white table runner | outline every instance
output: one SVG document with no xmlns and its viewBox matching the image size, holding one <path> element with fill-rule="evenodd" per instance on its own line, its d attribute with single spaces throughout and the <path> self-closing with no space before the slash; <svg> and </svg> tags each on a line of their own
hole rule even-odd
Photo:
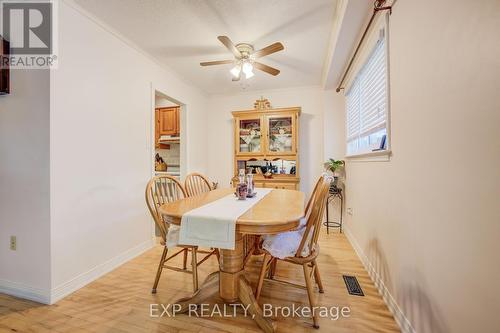
<svg viewBox="0 0 500 333">
<path fill-rule="evenodd" d="M 237 219 L 269 193 L 273 189 L 261 188 L 256 188 L 256 196 L 239 201 L 233 193 L 198 208 L 191 210 L 183 215 L 181 221 L 179 240 L 179 244 L 186 245 L 192 245 L 234 250 L 235 246 L 235 228 Z"/>
</svg>

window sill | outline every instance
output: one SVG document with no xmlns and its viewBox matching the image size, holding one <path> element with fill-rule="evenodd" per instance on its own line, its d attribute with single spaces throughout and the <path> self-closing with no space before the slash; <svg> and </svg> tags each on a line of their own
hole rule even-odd
<svg viewBox="0 0 500 333">
<path fill-rule="evenodd" d="M 390 157 L 392 153 L 391 150 L 381 150 L 379 151 L 374 151 L 363 153 L 350 155 L 346 155 L 345 158 L 350 161 L 355 162 L 363 162 L 390 161 Z"/>
</svg>

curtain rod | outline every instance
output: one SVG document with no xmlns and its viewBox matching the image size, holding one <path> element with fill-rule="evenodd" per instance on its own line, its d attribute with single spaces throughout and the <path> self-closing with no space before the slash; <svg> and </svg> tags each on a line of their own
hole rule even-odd
<svg viewBox="0 0 500 333">
<path fill-rule="evenodd" d="M 374 7 L 372 15 L 358 44 L 356 48 L 354 53 L 351 58 L 346 69 L 345 70 L 341 80 L 336 90 L 337 93 L 344 88 L 342 86 L 349 72 L 356 57 L 361 46 L 374 19 L 376 15 L 379 11 L 388 10 L 392 15 L 392 6 L 384 6 L 387 0 L 374 0 Z"/>
</svg>

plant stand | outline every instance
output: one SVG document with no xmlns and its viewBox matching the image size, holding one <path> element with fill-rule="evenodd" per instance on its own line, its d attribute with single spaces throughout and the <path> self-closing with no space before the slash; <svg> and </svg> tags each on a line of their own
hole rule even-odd
<svg viewBox="0 0 500 333">
<path fill-rule="evenodd" d="M 329 228 L 339 228 L 341 234 L 342 233 L 342 229 L 343 207 L 343 198 L 342 189 L 338 187 L 333 183 L 330 187 L 328 197 L 326 201 L 326 221 L 322 223 L 327 227 L 327 234 L 329 234 Z M 340 205 L 340 218 L 336 221 L 330 221 L 329 210 L 329 204 L 332 202 L 338 202 Z"/>
</svg>

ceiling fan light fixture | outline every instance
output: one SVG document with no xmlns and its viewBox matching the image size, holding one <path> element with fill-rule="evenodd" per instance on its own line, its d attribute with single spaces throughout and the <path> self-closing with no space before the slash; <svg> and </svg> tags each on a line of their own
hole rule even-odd
<svg viewBox="0 0 500 333">
<path fill-rule="evenodd" d="M 251 72 L 253 75 L 253 67 L 251 63 L 247 61 L 243 63 L 242 67 L 242 71 L 247 75 L 249 75 Z"/>
<path fill-rule="evenodd" d="M 238 63 L 238 65 L 234 66 L 230 71 L 232 75 L 236 78 L 239 77 L 241 71 L 241 67 Z"/>
<path fill-rule="evenodd" d="M 248 79 L 254 76 L 253 68 L 255 68 L 268 74 L 275 76 L 280 75 L 280 70 L 256 61 L 258 59 L 280 51 L 284 50 L 284 45 L 278 41 L 259 50 L 255 51 L 253 45 L 246 43 L 239 43 L 235 45 L 227 36 L 218 36 L 217 39 L 234 55 L 234 60 L 221 60 L 204 62 L 200 62 L 200 66 L 208 66 L 230 64 L 236 65 L 229 71 L 233 77 L 232 81 L 240 81 L 242 72 L 244 73 L 247 79 Z"/>
</svg>

